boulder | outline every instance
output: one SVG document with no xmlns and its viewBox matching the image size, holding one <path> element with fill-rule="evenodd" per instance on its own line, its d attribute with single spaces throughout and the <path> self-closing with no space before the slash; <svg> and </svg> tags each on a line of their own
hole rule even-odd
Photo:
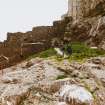
<svg viewBox="0 0 105 105">
<path fill-rule="evenodd" d="M 80 86 L 73 84 L 75 85 L 64 85 L 60 90 L 59 99 L 61 102 L 65 102 L 69 105 L 93 105 L 94 99 L 91 93 L 84 88 L 85 87 L 80 87 Z"/>
</svg>

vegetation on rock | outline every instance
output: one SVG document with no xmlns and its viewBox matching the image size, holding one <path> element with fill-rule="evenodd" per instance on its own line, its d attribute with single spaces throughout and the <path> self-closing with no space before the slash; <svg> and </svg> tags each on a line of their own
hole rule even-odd
<svg viewBox="0 0 105 105">
<path fill-rule="evenodd" d="M 104 56 L 105 55 L 105 51 L 100 49 L 93 49 L 83 43 L 77 42 L 73 42 L 75 43 L 71 43 L 70 45 L 72 49 L 72 53 L 73 51 L 72 55 L 67 58 L 67 59 L 71 61 L 74 60 L 78 60 L 76 61 L 86 59 L 91 57 Z M 63 60 L 64 58 L 58 55 L 57 55 L 56 51 L 52 48 L 51 48 L 47 50 L 42 52 L 29 57 L 29 59 L 36 57 L 45 58 L 52 57 L 59 61 Z M 65 47 L 67 47 L 66 44 Z"/>
<path fill-rule="evenodd" d="M 57 79 L 56 77 L 57 80 L 67 78 L 67 75 L 58 75 Z"/>
</svg>

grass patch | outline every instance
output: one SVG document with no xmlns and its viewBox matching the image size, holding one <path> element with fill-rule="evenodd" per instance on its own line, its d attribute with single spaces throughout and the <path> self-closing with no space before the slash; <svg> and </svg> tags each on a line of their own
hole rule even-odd
<svg viewBox="0 0 105 105">
<path fill-rule="evenodd" d="M 105 51 L 104 50 L 96 49 L 92 49 L 88 46 L 83 44 L 84 43 L 72 43 L 71 46 L 73 52 L 71 56 L 68 58 L 71 60 L 82 60 L 87 58 L 94 57 L 102 55 L 105 55 Z"/>
<path fill-rule="evenodd" d="M 53 56 L 57 55 L 56 54 L 56 51 L 52 48 L 50 49 L 49 49 L 38 54 L 38 57 L 43 58 L 47 58 Z"/>
<path fill-rule="evenodd" d="M 57 80 L 67 78 L 67 75 L 60 75 L 55 79 Z"/>
<path fill-rule="evenodd" d="M 56 56 L 56 51 L 52 48 L 49 49 L 45 51 L 43 51 L 39 53 L 33 55 L 28 58 L 28 60 L 29 60 L 36 57 L 45 58 L 51 57 L 52 56 Z"/>
<path fill-rule="evenodd" d="M 77 61 L 81 61 L 88 58 L 92 57 L 103 56 L 105 55 L 105 51 L 104 50 L 96 49 L 92 49 L 88 46 L 82 43 L 78 42 L 74 43 L 73 43 L 70 45 L 72 49 L 72 55 L 67 58 L 69 61 L 76 60 Z M 58 55 L 57 55 L 56 51 L 52 48 L 49 49 L 45 51 L 42 51 L 42 52 L 29 57 L 28 59 L 31 59 L 36 57 L 45 58 L 51 57 L 54 56 L 52 57 L 58 61 L 60 61 L 64 60 L 64 58 Z M 65 47 L 67 47 L 66 45 Z"/>
</svg>

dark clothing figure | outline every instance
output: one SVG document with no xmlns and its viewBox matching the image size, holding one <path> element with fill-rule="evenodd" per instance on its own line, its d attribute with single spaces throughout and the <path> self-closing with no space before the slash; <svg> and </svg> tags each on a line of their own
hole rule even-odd
<svg viewBox="0 0 105 105">
<path fill-rule="evenodd" d="M 71 46 L 67 46 L 66 51 L 68 55 L 72 55 L 72 50 Z"/>
<path fill-rule="evenodd" d="M 72 48 L 70 43 L 71 41 L 72 40 L 68 38 L 64 38 L 64 43 L 63 41 L 65 48 L 65 53 L 68 55 L 72 55 Z"/>
<path fill-rule="evenodd" d="M 71 55 L 72 53 L 72 49 L 70 43 L 71 41 L 68 39 L 64 39 L 63 43 L 65 47 L 65 51 L 67 55 Z"/>
<path fill-rule="evenodd" d="M 72 56 L 72 49 L 69 42 L 68 41 L 64 41 L 63 44 L 64 45 L 60 48 L 63 53 L 63 57 L 64 55 L 64 53 L 70 56 L 71 54 Z"/>
</svg>

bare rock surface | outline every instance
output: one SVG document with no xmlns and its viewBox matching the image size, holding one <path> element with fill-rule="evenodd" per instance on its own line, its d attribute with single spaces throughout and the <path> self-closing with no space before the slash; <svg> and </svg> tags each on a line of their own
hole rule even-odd
<svg viewBox="0 0 105 105">
<path fill-rule="evenodd" d="M 94 101 L 92 94 L 85 89 L 85 88 L 75 85 L 65 85 L 61 88 L 59 98 L 60 96 L 60 101 L 63 101 L 69 104 L 70 105 L 74 104 L 79 105 L 85 104 L 86 105 L 92 105 Z"/>
<path fill-rule="evenodd" d="M 67 60 L 58 61 L 53 58 L 44 59 L 38 58 L 31 59 L 30 61 L 25 61 L 20 64 L 17 65 L 6 69 L 4 69 L 4 74 L 0 76 L 0 105 L 78 105 L 82 105 L 82 103 L 86 103 L 86 105 L 105 105 L 105 57 L 97 57 L 95 58 L 91 58 L 87 60 L 82 63 L 76 62 L 71 62 L 71 63 Z M 32 65 L 31 65 L 27 67 L 27 62 L 31 62 Z M 64 76 L 63 78 L 57 78 L 61 76 L 61 77 Z M 74 102 L 74 104 L 71 104 L 71 102 Z"/>
</svg>

